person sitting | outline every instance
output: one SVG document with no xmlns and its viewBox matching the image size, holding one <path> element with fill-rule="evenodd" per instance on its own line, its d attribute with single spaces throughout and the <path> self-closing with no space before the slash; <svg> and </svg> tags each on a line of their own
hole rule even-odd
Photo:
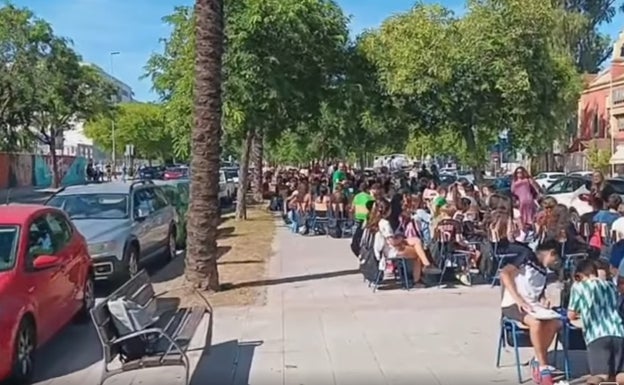
<svg viewBox="0 0 624 385">
<path fill-rule="evenodd" d="M 503 316 L 526 325 L 529 329 L 529 335 L 535 354 L 535 359 L 531 363 L 533 381 L 541 385 L 553 385 L 552 372 L 553 368 L 549 365 L 547 351 L 552 342 L 562 325 L 560 319 L 539 320 L 532 314 L 534 310 L 547 307 L 545 292 L 547 282 L 548 268 L 557 264 L 560 259 L 559 253 L 560 247 L 559 243 L 554 240 L 548 240 L 538 245 L 534 253 L 530 248 L 519 246 L 515 258 L 511 259 L 508 264 L 501 269 L 500 277 L 503 289 L 501 308 Z"/>
<path fill-rule="evenodd" d="M 612 194 L 607 200 L 605 209 L 601 210 L 594 216 L 593 221 L 596 224 L 602 224 L 606 225 L 609 230 L 612 224 L 621 216 L 618 212 L 619 207 L 622 203 L 622 198 L 617 194 Z"/>
<path fill-rule="evenodd" d="M 444 252 L 453 254 L 464 251 L 469 254 L 469 258 L 468 262 L 462 271 L 457 273 L 457 278 L 463 285 L 470 285 L 470 268 L 476 265 L 478 258 L 478 253 L 471 252 L 471 248 L 465 240 L 463 236 L 462 217 L 460 220 L 456 215 L 456 208 L 451 205 L 444 205 L 439 210 L 439 214 L 434 225 L 434 233 L 440 244 L 446 250 L 438 249 L 438 256 L 437 260 L 440 261 Z"/>
<path fill-rule="evenodd" d="M 405 259 L 411 261 L 410 267 L 414 284 L 418 286 L 422 286 L 422 273 L 423 269 L 431 265 L 423 248 L 422 243 L 419 238 L 407 238 L 402 235 L 396 235 L 391 226 L 389 219 L 391 211 L 389 202 L 384 199 L 380 199 L 375 202 L 373 209 L 367 222 L 367 227 L 370 232 L 375 234 L 374 243 L 374 248 L 375 254 L 380 263 L 380 268 L 385 268 L 386 262 L 386 258 L 395 258 L 400 257 Z"/>
<path fill-rule="evenodd" d="M 568 319 L 573 320 L 581 319 L 583 323 L 583 332 L 587 348 L 587 357 L 591 376 L 586 382 L 591 385 L 596 385 L 610 381 L 620 384 L 624 383 L 624 325 L 618 311 L 618 295 L 616 287 L 612 281 L 601 279 L 595 262 L 590 260 L 583 260 L 578 263 L 576 270 L 575 282 L 572 287 L 570 301 L 568 307 Z"/>
</svg>

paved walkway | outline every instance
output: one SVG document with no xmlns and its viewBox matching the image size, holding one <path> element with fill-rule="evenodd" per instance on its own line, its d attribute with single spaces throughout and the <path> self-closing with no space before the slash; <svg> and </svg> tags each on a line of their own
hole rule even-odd
<svg viewBox="0 0 624 385">
<path fill-rule="evenodd" d="M 495 357 L 499 319 L 499 289 L 482 286 L 469 288 L 397 290 L 372 292 L 355 271 L 357 262 L 350 252 L 347 240 L 294 235 L 279 227 L 276 239 L 276 255 L 272 260 L 269 270 L 267 306 L 259 307 L 217 309 L 212 350 L 210 357 L 194 356 L 195 368 L 192 385 L 217 384 L 246 385 L 282 384 L 293 385 L 333 384 L 346 385 L 367 382 L 378 384 L 454 384 L 474 380 L 483 383 L 512 384 L 516 381 L 511 352 L 504 353 L 503 362 L 507 367 L 495 369 Z M 49 356 L 65 355 L 64 364 L 56 366 L 56 373 L 68 373 L 59 377 L 50 372 L 40 384 L 95 384 L 99 369 L 97 354 L 97 346 L 93 340 L 93 332 L 72 328 L 66 334 L 69 341 L 84 341 L 86 345 L 52 351 Z M 109 384 L 169 384 L 180 383 L 181 372 L 174 369 L 153 369 L 110 380 Z M 529 359 L 528 350 L 523 348 L 523 360 Z M 581 358 L 576 366 L 579 370 L 584 370 Z"/>
</svg>

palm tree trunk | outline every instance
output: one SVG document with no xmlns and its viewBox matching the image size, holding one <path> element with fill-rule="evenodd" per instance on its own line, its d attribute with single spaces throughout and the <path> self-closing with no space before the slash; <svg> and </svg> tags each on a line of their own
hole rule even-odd
<svg viewBox="0 0 624 385">
<path fill-rule="evenodd" d="M 262 130 L 257 130 L 253 142 L 252 155 L 253 163 L 253 181 L 252 185 L 253 187 L 253 198 L 255 202 L 262 202 L 263 198 L 263 172 L 262 174 L 263 164 L 264 136 Z"/>
<path fill-rule="evenodd" d="M 237 203 L 235 213 L 235 218 L 238 220 L 247 220 L 246 209 L 246 196 L 249 184 L 249 168 L 251 151 L 255 134 L 254 129 L 248 129 L 246 136 L 243 143 L 241 157 L 239 176 L 239 186 L 237 192 Z"/>
<path fill-rule="evenodd" d="M 219 180 L 222 103 L 221 85 L 222 81 L 222 59 L 224 47 L 223 16 L 223 0 L 196 0 L 195 7 L 196 58 L 195 63 L 194 126 L 192 131 L 191 158 L 191 177 L 190 202 L 187 226 L 188 237 L 187 242 L 185 276 L 195 287 L 215 291 L 219 290 L 219 276 L 217 266 L 217 229 L 219 222 Z"/>
</svg>

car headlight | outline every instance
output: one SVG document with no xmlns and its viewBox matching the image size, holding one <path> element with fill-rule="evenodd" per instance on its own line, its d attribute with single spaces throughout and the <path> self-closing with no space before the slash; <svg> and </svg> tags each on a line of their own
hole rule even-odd
<svg viewBox="0 0 624 385">
<path fill-rule="evenodd" d="M 109 252 L 113 252 L 115 250 L 116 244 L 113 242 L 102 242 L 100 243 L 89 244 L 88 246 L 88 250 L 90 255 L 98 255 Z"/>
</svg>

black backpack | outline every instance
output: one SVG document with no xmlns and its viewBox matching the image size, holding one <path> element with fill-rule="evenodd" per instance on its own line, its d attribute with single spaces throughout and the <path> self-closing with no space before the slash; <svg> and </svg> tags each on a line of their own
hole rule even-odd
<svg viewBox="0 0 624 385">
<path fill-rule="evenodd" d="M 379 262 L 375 256 L 374 247 L 374 234 L 367 232 L 365 235 L 366 237 L 361 244 L 359 257 L 360 261 L 360 271 L 366 280 L 373 283 L 376 279 L 379 271 Z"/>
</svg>

